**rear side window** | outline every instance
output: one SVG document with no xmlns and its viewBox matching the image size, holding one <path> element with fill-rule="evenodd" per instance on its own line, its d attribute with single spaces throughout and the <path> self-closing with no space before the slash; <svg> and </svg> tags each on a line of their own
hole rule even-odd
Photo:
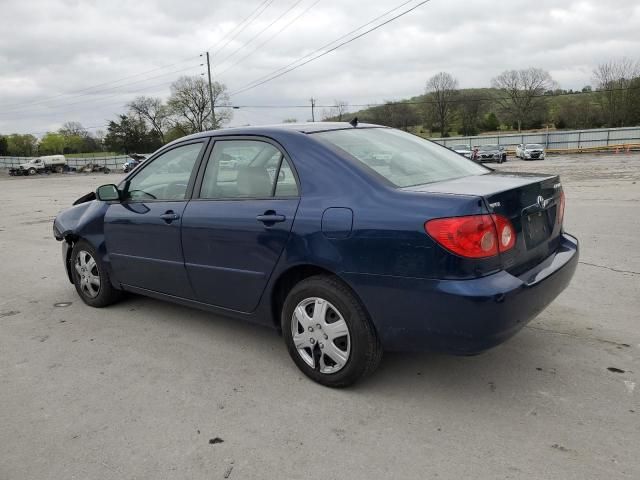
<svg viewBox="0 0 640 480">
<path fill-rule="evenodd" d="M 292 170 L 282 152 L 272 144 L 263 141 L 245 140 L 221 140 L 216 142 L 206 167 L 199 198 L 208 199 L 259 198 L 298 196 L 298 189 Z"/>
<path fill-rule="evenodd" d="M 361 162 L 399 188 L 430 183 L 468 176 L 487 174 L 490 170 L 444 147 L 411 134 L 397 130 L 384 128 L 354 128 L 354 129 L 320 132 L 313 135 L 336 146 Z"/>
</svg>

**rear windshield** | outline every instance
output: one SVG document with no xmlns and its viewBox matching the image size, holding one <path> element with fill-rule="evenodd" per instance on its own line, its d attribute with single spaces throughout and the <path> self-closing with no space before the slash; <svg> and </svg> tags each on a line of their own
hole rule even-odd
<svg viewBox="0 0 640 480">
<path fill-rule="evenodd" d="M 481 175 L 491 171 L 444 147 L 411 134 L 397 130 L 384 128 L 355 128 L 346 130 L 338 130 L 315 133 L 314 135 L 338 147 L 358 160 L 398 187 L 405 187 L 441 181 L 473 175 Z"/>
</svg>

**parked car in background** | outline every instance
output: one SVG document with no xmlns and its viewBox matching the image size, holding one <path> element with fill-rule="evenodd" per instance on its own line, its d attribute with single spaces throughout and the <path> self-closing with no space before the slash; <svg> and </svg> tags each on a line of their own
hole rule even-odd
<svg viewBox="0 0 640 480">
<path fill-rule="evenodd" d="M 123 165 L 123 172 L 126 173 L 130 172 L 139 166 L 146 158 L 146 156 L 139 154 L 130 154 L 129 157 L 130 157 Z"/>
<path fill-rule="evenodd" d="M 324 123 L 236 128 L 195 134 L 166 145 L 117 185 L 104 185 L 58 214 L 53 225 L 54 238 L 62 242 L 62 258 L 67 276 L 86 305 L 102 308 L 118 300 L 125 290 L 281 329 L 290 356 L 303 373 L 320 384 L 343 388 L 376 369 L 384 350 L 434 350 L 463 355 L 476 354 L 509 339 L 539 313 L 569 284 L 578 263 L 578 241 L 563 230 L 564 195 L 558 175 L 505 173 L 490 170 L 435 143 L 395 129 L 370 125 Z M 233 167 L 219 168 L 229 154 L 238 160 Z"/>
<path fill-rule="evenodd" d="M 453 145 L 449 147 L 447 147 L 459 154 L 464 156 L 468 158 L 472 158 L 472 151 L 470 146 L 468 145 L 463 144 L 459 144 L 457 145 Z"/>
<path fill-rule="evenodd" d="M 477 147 L 477 160 L 481 162 L 491 162 L 502 163 L 507 161 L 507 155 L 504 146 L 489 144 L 491 145 L 481 145 Z"/>
<path fill-rule="evenodd" d="M 516 157 L 526 160 L 536 160 L 538 159 L 543 160 L 545 157 L 545 150 L 543 145 L 539 144 L 520 144 L 516 146 Z"/>
<path fill-rule="evenodd" d="M 19 164 L 18 168 L 13 170 L 15 171 L 11 174 L 18 175 L 34 175 L 38 173 L 52 173 L 50 172 L 62 173 L 67 165 L 67 161 L 64 155 L 51 155 L 49 156 L 43 156 L 32 159 L 25 163 Z"/>
</svg>

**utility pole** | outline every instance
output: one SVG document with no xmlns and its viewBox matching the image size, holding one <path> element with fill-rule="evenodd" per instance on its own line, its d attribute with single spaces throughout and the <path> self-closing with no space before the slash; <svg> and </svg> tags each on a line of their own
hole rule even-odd
<svg viewBox="0 0 640 480">
<path fill-rule="evenodd" d="M 210 63 L 210 58 L 208 50 L 206 53 L 206 57 L 208 77 L 208 84 L 210 99 L 211 112 L 212 122 L 212 128 L 215 129 L 217 125 L 216 126 L 216 121 L 214 109 L 214 100 L 212 84 L 211 70 Z"/>
<path fill-rule="evenodd" d="M 311 104 L 312 122 L 315 122 L 315 114 L 314 112 L 316 101 L 312 96 L 310 100 Z"/>
</svg>

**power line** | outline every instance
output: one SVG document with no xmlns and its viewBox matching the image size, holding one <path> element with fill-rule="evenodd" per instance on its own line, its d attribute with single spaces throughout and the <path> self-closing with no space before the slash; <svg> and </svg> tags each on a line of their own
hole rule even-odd
<svg viewBox="0 0 640 480">
<path fill-rule="evenodd" d="M 551 94 L 545 93 L 531 96 L 533 98 L 553 98 L 569 96 L 592 95 L 603 93 L 640 89 L 640 86 L 634 87 L 606 89 L 582 92 L 571 92 L 555 93 Z M 397 101 L 377 102 L 361 104 L 348 103 L 348 107 L 374 108 L 382 106 L 413 105 L 437 104 L 437 101 L 429 100 L 419 100 L 414 101 Z M 295 108 L 308 109 L 310 104 L 276 105 L 253 105 L 233 104 L 228 108 L 240 109 L 244 108 L 259 109 L 291 109 Z M 485 96 L 487 97 L 463 98 L 453 99 L 449 103 L 486 102 L 502 100 L 511 100 L 510 96 Z M 316 103 L 315 108 L 334 108 L 339 105 L 333 104 L 320 105 Z"/>
<path fill-rule="evenodd" d="M 0 105 L 0 108 L 3 108 L 17 106 L 27 106 L 37 104 L 46 103 L 52 100 L 69 95 L 77 96 L 76 93 L 84 92 L 95 89 L 102 86 L 120 82 L 124 80 L 137 77 L 149 73 L 167 68 L 184 63 L 193 59 L 198 58 L 198 56 L 192 56 L 171 64 L 162 66 L 149 70 L 110 81 L 84 88 L 80 90 L 60 94 L 43 99 L 30 102 Z"/>
<path fill-rule="evenodd" d="M 239 30 L 220 47 L 214 50 L 213 55 L 215 55 L 221 51 L 235 39 L 241 33 L 253 23 L 257 18 L 261 16 L 268 7 L 272 4 L 274 0 L 264 0 L 254 11 L 241 22 L 238 26 L 245 24 Z M 258 12 L 254 17 L 253 15 L 257 12 Z M 259 9 L 264 6 L 261 10 Z"/>
<path fill-rule="evenodd" d="M 415 0 L 408 0 L 399 5 L 342 36 L 285 66 L 259 78 L 247 84 L 236 91 L 231 93 L 230 96 L 238 94 L 261 85 L 303 66 L 318 58 L 326 55 L 349 43 L 354 41 L 379 28 L 407 14 L 422 5 L 429 2 L 431 0 L 424 0 L 413 7 L 386 21 L 366 31 L 327 50 L 327 48 L 345 38 L 346 38 L 378 20 L 387 16 L 391 13 L 410 3 Z M 315 56 L 313 54 L 326 50 Z"/>
<path fill-rule="evenodd" d="M 69 98 L 75 98 L 102 94 L 109 91 L 122 89 L 129 86 L 147 82 L 154 79 L 187 71 L 195 68 L 199 68 L 202 64 L 192 66 L 176 70 L 162 74 L 117 86 L 108 88 L 97 92 L 86 93 L 75 95 Z M 103 100 L 105 98 L 91 98 L 93 99 L 82 100 L 77 102 L 65 103 L 55 106 L 55 108 L 63 108 L 72 105 Z M 18 113 L 25 113 L 23 109 L 14 109 L 12 110 L 3 110 L 0 115 L 6 115 Z M 106 98 L 110 98 L 129 93 L 128 91 L 107 96 Z M 173 81 L 169 82 L 165 84 L 173 83 Z M 139 89 L 132 91 L 141 91 Z M 28 110 L 26 113 L 31 113 Z"/>
<path fill-rule="evenodd" d="M 221 65 L 230 58 L 234 56 L 238 52 L 245 48 L 272 26 L 276 23 L 291 11 L 304 0 L 297 0 L 289 7 L 279 16 L 265 27 L 253 36 L 246 42 L 231 53 L 222 59 L 219 63 Z"/>
<path fill-rule="evenodd" d="M 164 82 L 149 86 L 146 86 L 126 92 L 111 95 L 101 99 L 95 99 L 82 101 L 67 105 L 67 106 L 71 105 L 105 100 L 109 98 L 118 97 L 124 94 L 131 94 L 143 91 L 148 92 L 159 87 L 169 85 L 173 83 L 173 80 L 168 82 Z M 75 112 L 86 110 L 83 108 L 75 109 L 64 111 L 60 111 L 44 113 L 38 113 L 27 117 L 19 118 L 19 120 L 26 120 L 32 118 L 37 118 L 46 117 L 63 113 Z M 117 102 L 109 102 L 105 104 L 97 104 L 90 106 L 93 108 L 114 105 L 123 105 L 123 101 L 121 100 Z"/>
<path fill-rule="evenodd" d="M 231 70 L 236 66 L 241 63 L 245 60 L 250 57 L 285 30 L 303 16 L 320 2 L 322 0 L 317 0 L 310 5 L 296 16 L 294 17 L 281 28 L 261 43 L 253 50 L 246 55 L 242 57 L 225 69 L 218 73 L 219 76 L 222 75 Z"/>
<path fill-rule="evenodd" d="M 240 105 L 225 105 L 220 108 L 228 108 L 241 111 L 243 110 L 251 112 L 252 110 L 303 109 L 309 109 L 309 104 L 275 105 Z M 570 92 L 534 95 L 533 98 L 553 98 L 569 96 L 594 95 L 619 91 L 634 90 L 640 89 L 640 87 L 621 88 L 605 89 L 582 92 Z M 383 106 L 412 105 L 420 105 L 435 104 L 438 102 L 422 100 L 423 101 L 404 101 L 358 104 L 349 103 L 347 107 L 373 108 Z M 490 97 L 481 97 L 452 100 L 452 103 L 477 102 L 488 101 L 507 100 L 511 97 Z M 316 103 L 313 108 L 334 108 L 338 105 L 332 104 L 320 105 Z M 83 127 L 86 129 L 107 128 L 109 124 L 89 127 Z M 31 134 L 35 135 L 49 133 L 44 131 L 42 132 L 28 132 L 25 134 Z M 273 118 L 277 118 L 275 116 L 267 115 Z M 262 112 L 261 115 L 266 115 Z"/>
<path fill-rule="evenodd" d="M 63 93 L 41 99 L 28 102 L 21 102 L 17 103 L 0 105 L 0 108 L 15 107 L 38 105 L 50 102 L 58 98 L 72 96 L 69 98 L 75 98 L 82 95 L 75 94 L 97 89 L 104 86 L 119 83 L 122 81 L 148 74 L 160 70 L 172 67 L 186 62 L 198 57 L 198 55 L 195 56 L 187 57 L 182 60 L 138 73 L 130 75 L 106 82 L 101 83 L 75 91 Z M 247 17 L 232 29 L 230 33 L 243 24 L 257 11 L 266 3 L 271 3 L 275 0 L 263 0 L 255 10 Z M 100 93 L 99 91 L 84 94 L 88 95 Z M 132 84 L 130 83 L 119 86 L 120 87 Z M 160 77 L 159 76 L 149 78 L 151 79 Z M 223 38 L 216 46 L 222 42 Z"/>
</svg>

